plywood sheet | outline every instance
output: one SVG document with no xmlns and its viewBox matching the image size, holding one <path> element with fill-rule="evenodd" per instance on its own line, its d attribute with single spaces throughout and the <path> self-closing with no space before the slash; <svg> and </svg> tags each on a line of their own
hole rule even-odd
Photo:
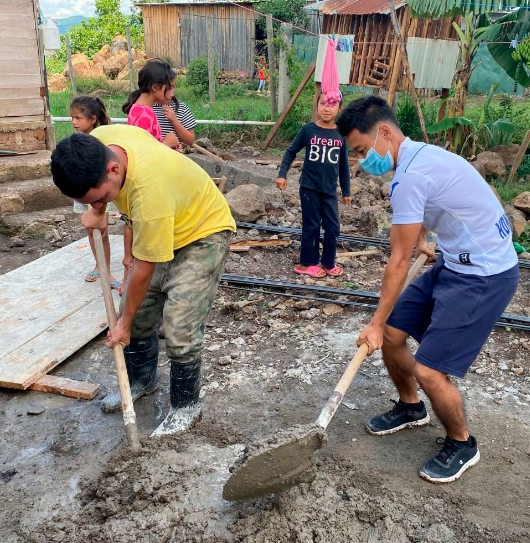
<svg viewBox="0 0 530 543">
<path fill-rule="evenodd" d="M 100 282 L 86 283 L 83 278 L 95 263 L 86 238 L 80 240 L 0 277 L 0 379 L 0 386 L 23 389 L 27 388 L 54 367 L 80 348 L 106 328 L 106 316 Z M 121 261 L 123 257 L 123 237 L 111 235 L 112 270 L 115 276 L 121 279 L 123 272 Z M 116 302 L 119 296 L 115 293 Z"/>
</svg>

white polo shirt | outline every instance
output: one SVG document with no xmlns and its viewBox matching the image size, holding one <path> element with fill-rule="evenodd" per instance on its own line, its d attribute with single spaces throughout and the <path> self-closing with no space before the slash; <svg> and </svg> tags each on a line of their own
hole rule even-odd
<svg viewBox="0 0 530 543">
<path fill-rule="evenodd" d="M 413 224 L 422 223 L 428 230 L 436 233 L 438 245 L 443 254 L 446 267 L 459 273 L 489 276 L 503 272 L 517 265 L 519 260 L 513 246 L 510 225 L 503 208 L 493 192 L 477 170 L 461 157 L 436 146 L 412 141 L 408 137 L 400 146 L 395 176 L 391 183 L 390 195 L 393 213 L 392 224 Z"/>
</svg>

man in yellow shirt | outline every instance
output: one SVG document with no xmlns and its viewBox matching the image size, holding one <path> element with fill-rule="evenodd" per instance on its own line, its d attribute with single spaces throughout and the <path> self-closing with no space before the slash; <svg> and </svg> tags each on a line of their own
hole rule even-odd
<svg viewBox="0 0 530 543">
<path fill-rule="evenodd" d="M 120 343 L 126 346 L 125 355 L 133 400 L 158 389 L 157 369 L 158 349 L 157 326 L 162 318 L 167 354 L 171 362 L 170 379 L 170 413 L 152 435 L 158 436 L 188 429 L 200 416 L 199 400 L 201 356 L 205 328 L 229 250 L 229 239 L 236 226 L 226 201 L 209 176 L 191 160 L 160 143 L 143 129 L 124 125 L 100 126 L 89 135 L 77 133 L 61 141 L 52 155 L 51 166 L 54 182 L 63 193 L 92 208 L 82 216 L 85 228 L 105 230 L 105 208 L 112 200 L 133 228 L 133 261 L 115 330 L 108 335 L 108 348 Z M 108 396 L 101 402 L 104 412 L 118 411 L 121 407 L 119 392 Z"/>
</svg>

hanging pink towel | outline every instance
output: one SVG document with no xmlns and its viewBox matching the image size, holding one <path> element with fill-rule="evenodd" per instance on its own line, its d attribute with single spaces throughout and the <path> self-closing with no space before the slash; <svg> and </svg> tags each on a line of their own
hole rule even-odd
<svg viewBox="0 0 530 543">
<path fill-rule="evenodd" d="M 339 81 L 336 57 L 336 42 L 332 39 L 328 39 L 327 47 L 323 66 L 321 86 L 327 106 L 331 106 L 341 101 L 342 96 L 339 90 Z"/>
</svg>

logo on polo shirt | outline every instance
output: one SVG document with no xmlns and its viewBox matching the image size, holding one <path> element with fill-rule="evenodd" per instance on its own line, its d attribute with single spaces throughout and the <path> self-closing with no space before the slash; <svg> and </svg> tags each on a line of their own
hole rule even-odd
<svg viewBox="0 0 530 543">
<path fill-rule="evenodd" d="M 393 193 L 395 189 L 400 183 L 398 182 L 393 182 L 390 188 L 389 196 L 392 197 Z"/>
<path fill-rule="evenodd" d="M 468 251 L 467 253 L 463 253 L 459 254 L 459 259 L 462 264 L 471 264 L 470 258 L 470 254 Z"/>
</svg>

